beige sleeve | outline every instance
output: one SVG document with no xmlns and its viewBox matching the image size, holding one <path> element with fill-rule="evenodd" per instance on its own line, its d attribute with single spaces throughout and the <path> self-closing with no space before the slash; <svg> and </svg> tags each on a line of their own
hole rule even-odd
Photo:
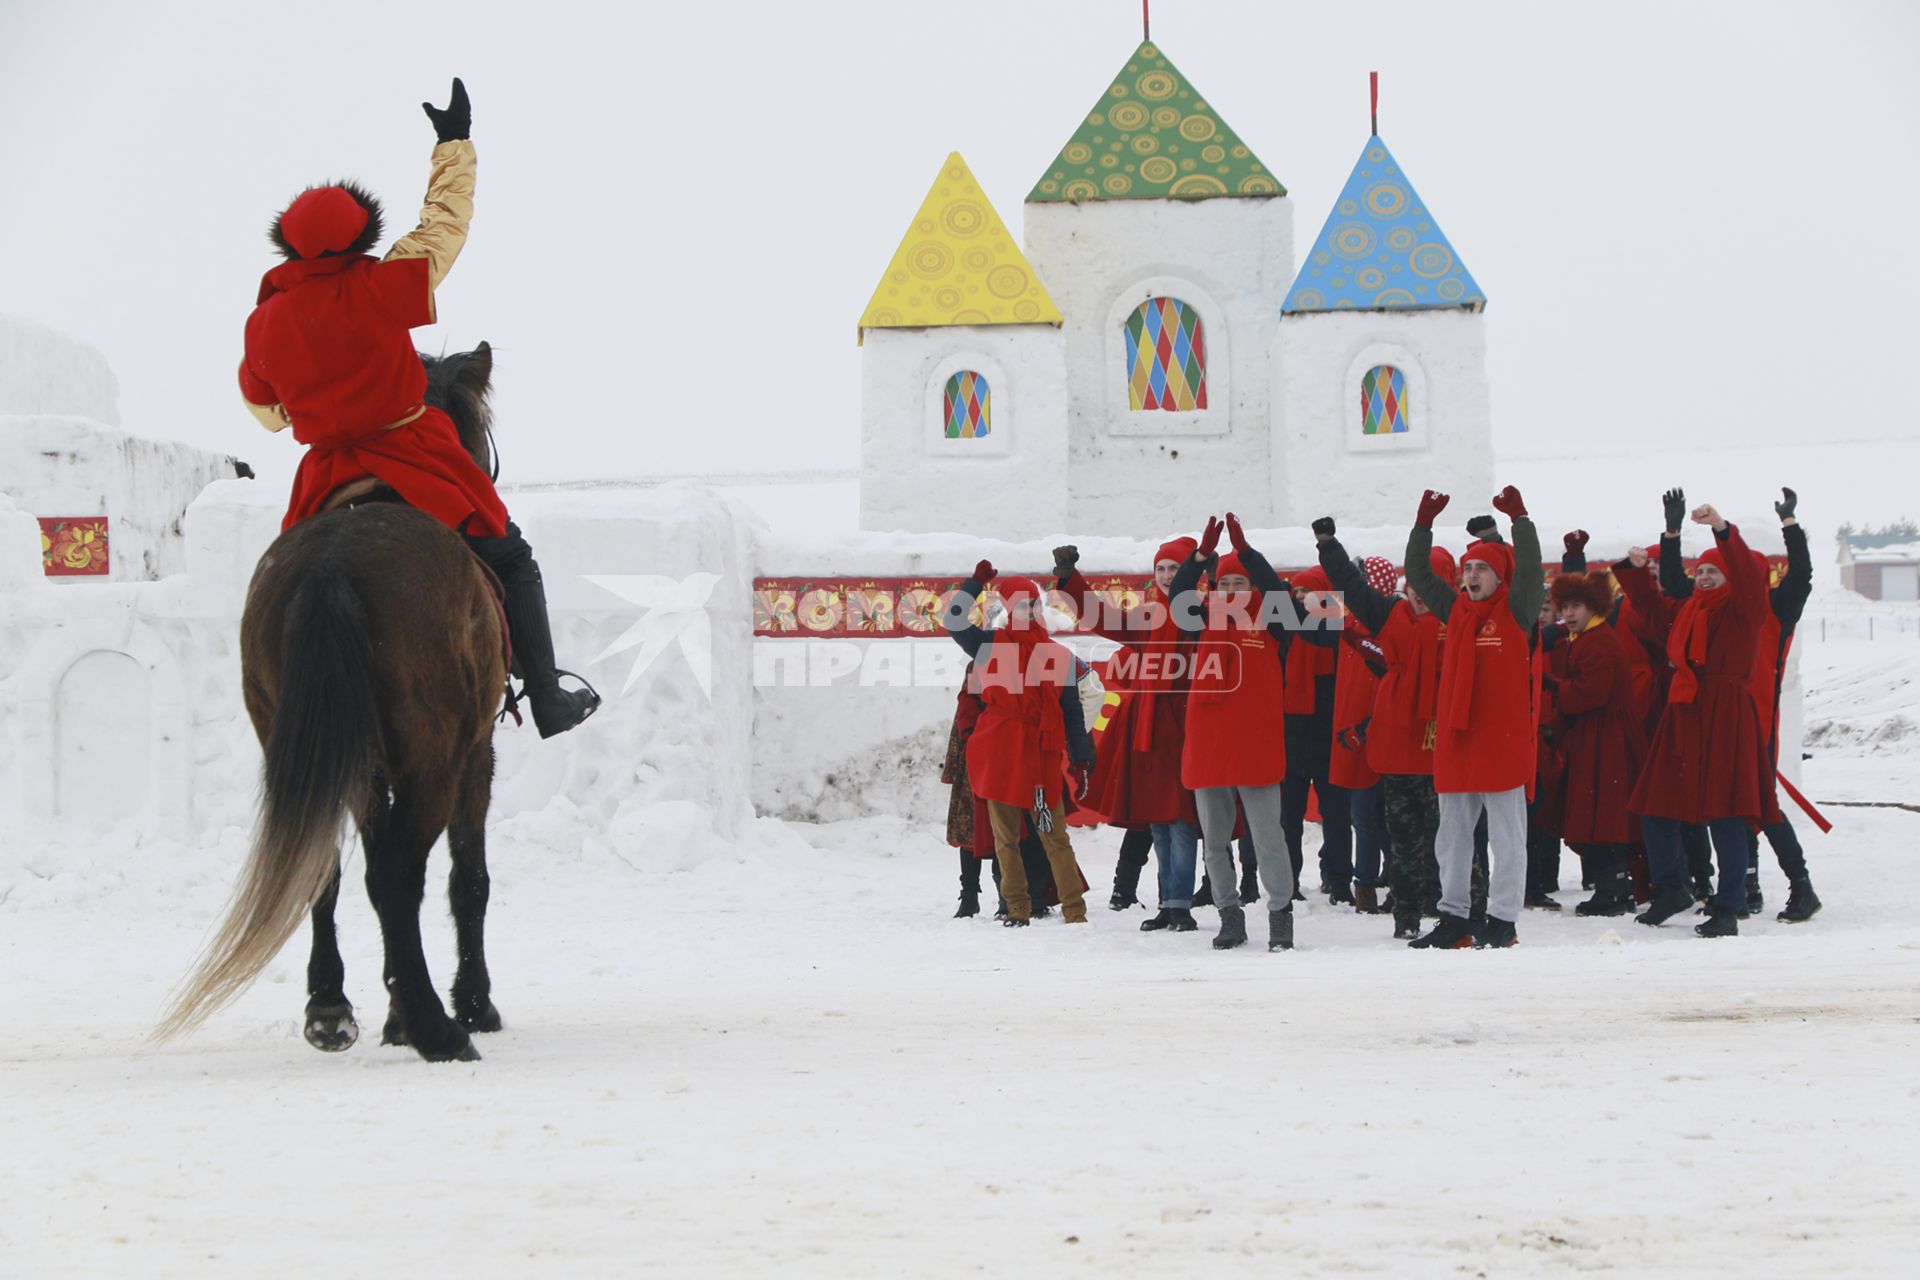
<svg viewBox="0 0 1920 1280">
<path fill-rule="evenodd" d="M 435 290 L 451 269 L 463 246 L 473 214 L 477 161 L 471 140 L 454 140 L 438 144 L 433 150 L 430 179 L 418 226 L 394 242 L 384 260 L 424 257 L 428 260 L 429 287 Z"/>
<path fill-rule="evenodd" d="M 277 432 L 290 427 L 290 419 L 282 404 L 261 405 L 253 403 L 243 392 L 243 402 L 248 410 L 265 429 L 271 432 Z"/>
</svg>

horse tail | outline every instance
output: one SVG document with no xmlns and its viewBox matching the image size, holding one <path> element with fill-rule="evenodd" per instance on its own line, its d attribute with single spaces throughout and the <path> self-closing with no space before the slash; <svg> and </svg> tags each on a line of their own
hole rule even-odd
<svg viewBox="0 0 1920 1280">
<path fill-rule="evenodd" d="M 297 930 L 336 872 L 345 816 L 363 812 L 377 760 L 380 732 L 374 676 L 374 655 L 365 609 L 345 576 L 322 569 L 297 588 L 285 618 L 281 678 L 264 752 L 262 813 L 248 859 L 223 922 L 154 1035 L 161 1040 L 194 1029 L 251 983 Z"/>
</svg>

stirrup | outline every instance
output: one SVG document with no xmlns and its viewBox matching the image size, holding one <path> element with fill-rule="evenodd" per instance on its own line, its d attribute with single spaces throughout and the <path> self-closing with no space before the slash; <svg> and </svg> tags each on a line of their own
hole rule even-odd
<svg viewBox="0 0 1920 1280">
<path fill-rule="evenodd" d="M 556 667 L 555 671 L 556 679 L 561 676 L 573 678 L 583 685 L 592 700 L 586 712 L 576 723 L 576 727 L 594 714 L 602 704 L 603 699 L 591 682 L 577 673 Z"/>
</svg>

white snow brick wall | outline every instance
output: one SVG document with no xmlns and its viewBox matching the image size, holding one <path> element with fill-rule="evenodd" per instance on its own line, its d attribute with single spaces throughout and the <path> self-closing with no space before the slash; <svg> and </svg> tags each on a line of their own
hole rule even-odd
<svg viewBox="0 0 1920 1280">
<path fill-rule="evenodd" d="M 861 528 L 922 533 L 977 528 L 1016 538 L 1044 536 L 1067 528 L 1067 418 L 1065 339 L 1051 324 L 867 330 L 862 351 Z M 970 369 L 988 382 L 989 433 L 983 438 L 947 439 L 944 432 L 944 392 L 950 376 Z"/>
<path fill-rule="evenodd" d="M 0 418 L 60 415 L 84 417 L 112 427 L 119 425 L 117 381 L 104 354 L 87 343 L 30 320 L 0 313 Z"/>
<path fill-rule="evenodd" d="M 1269 474 L 1272 463 L 1269 350 L 1294 270 L 1292 200 L 1280 197 L 1027 204 L 1023 211 L 1026 254 L 1066 318 L 1071 496 L 1067 525 L 1076 531 L 1119 534 L 1157 525 L 1173 498 L 1234 510 L 1255 525 L 1273 522 L 1275 507 Z M 1207 348 L 1208 410 L 1191 412 L 1133 411 L 1129 404 L 1124 329 L 1129 314 L 1150 296 L 1175 297 L 1198 310 Z"/>
<path fill-rule="evenodd" d="M 1485 315 L 1462 311 L 1342 312 L 1290 315 L 1281 318 L 1273 345 L 1272 481 L 1278 522 L 1305 525 L 1321 515 L 1332 514 L 1356 523 L 1383 524 L 1409 519 L 1424 488 L 1447 492 L 1480 512 L 1496 488 L 1486 357 Z M 1376 365 L 1391 365 L 1407 375 L 1407 433 L 1367 436 L 1361 430 L 1361 380 Z"/>
</svg>

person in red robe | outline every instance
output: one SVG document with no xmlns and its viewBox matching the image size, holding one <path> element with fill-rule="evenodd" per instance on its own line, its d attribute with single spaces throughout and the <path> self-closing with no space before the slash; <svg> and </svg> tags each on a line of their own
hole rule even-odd
<svg viewBox="0 0 1920 1280">
<path fill-rule="evenodd" d="M 1744 904 L 1750 826 L 1762 819 L 1768 762 L 1758 708 L 1748 686 L 1767 613 L 1767 577 L 1763 558 L 1748 548 L 1738 531 L 1709 504 L 1695 508 L 1692 520 L 1712 526 L 1717 545 L 1700 558 L 1691 597 L 1681 606 L 1660 595 L 1648 570 L 1623 561 L 1615 566 L 1615 578 L 1652 629 L 1664 633 L 1672 673 L 1667 703 L 1629 806 L 1640 815 L 1656 894 L 1640 922 L 1656 926 L 1691 907 L 1694 899 L 1685 887 L 1686 863 L 1679 830 L 1683 822 L 1705 823 L 1718 858 L 1719 882 L 1709 904 L 1709 917 L 1696 931 L 1706 938 L 1738 935 L 1737 917 Z"/>
<path fill-rule="evenodd" d="M 1639 830 L 1627 804 L 1647 751 L 1644 726 L 1636 705 L 1627 640 L 1607 622 L 1614 596 L 1608 576 L 1603 573 L 1563 573 L 1551 584 L 1550 599 L 1568 635 L 1556 648 L 1562 659 L 1546 677 L 1554 710 L 1546 725 L 1560 757 L 1556 776 L 1540 781 L 1561 837 L 1581 857 L 1595 888 L 1593 896 L 1574 908 L 1583 917 L 1628 914 L 1634 907 L 1627 857 Z"/>
<path fill-rule="evenodd" d="M 1458 591 L 1435 575 L 1431 566 L 1432 520 L 1448 504 L 1449 496 L 1427 490 L 1408 540 L 1404 568 L 1409 586 L 1448 627 L 1439 685 L 1434 782 L 1441 812 L 1436 844 L 1442 891 L 1439 924 L 1410 945 L 1434 948 L 1507 947 L 1517 943 L 1516 921 L 1524 903 L 1527 871 L 1526 804 L 1535 766 L 1535 681 L 1531 656 L 1531 639 L 1545 591 L 1538 536 L 1518 489 L 1508 485 L 1491 502 L 1512 521 L 1512 546 L 1483 537 L 1469 546 L 1463 558 L 1463 588 Z M 1468 918 L 1475 824 L 1486 814 L 1490 865 L 1487 916 L 1477 938 Z"/>
<path fill-rule="evenodd" d="M 427 374 L 408 332 L 437 321 L 435 294 L 464 245 L 472 215 L 476 168 L 468 94 L 457 78 L 446 110 L 423 104 L 437 134 L 427 195 L 418 226 L 377 259 L 369 254 L 383 231 L 379 202 L 353 184 L 326 185 L 304 191 L 274 220 L 269 235 L 287 261 L 265 274 L 247 324 L 238 386 L 251 413 L 270 431 L 288 430 L 308 450 L 300 461 L 283 530 L 385 484 L 405 501 L 462 535 L 503 584 L 511 643 L 539 733 L 544 739 L 573 728 L 594 712 L 601 699 L 590 690 L 564 690 L 558 682 L 543 583 L 530 549 L 485 473 L 463 446 L 449 416 L 423 403 Z"/>
<path fill-rule="evenodd" d="M 1293 871 L 1281 830 L 1282 785 L 1287 769 L 1283 666 L 1290 638 L 1291 608 L 1278 617 L 1266 602 L 1284 603 L 1289 589 L 1259 552 L 1249 545 L 1236 517 L 1229 512 L 1224 523 L 1211 517 L 1200 544 L 1179 571 L 1169 589 L 1177 625 L 1195 641 L 1195 668 L 1188 695 L 1181 779 L 1195 794 L 1221 926 L 1212 946 L 1223 951 L 1246 943 L 1245 911 L 1234 880 L 1232 840 L 1238 810 L 1243 810 L 1269 903 L 1269 951 L 1293 949 Z M 1231 534 L 1233 553 L 1219 558 L 1212 577 L 1216 587 L 1197 610 L 1195 589 L 1215 554 L 1222 532 Z"/>
<path fill-rule="evenodd" d="M 1124 682 L 1110 676 L 1108 686 L 1123 693 L 1098 743 L 1086 803 L 1115 827 L 1148 831 L 1158 867 L 1158 912 L 1140 925 L 1142 931 L 1193 932 L 1198 926 L 1192 915 L 1199 836 L 1198 814 L 1193 795 L 1180 779 L 1192 645 L 1174 622 L 1168 590 L 1176 573 L 1198 547 L 1195 538 L 1177 537 L 1160 546 L 1154 556 L 1153 581 L 1139 606 L 1121 610 L 1101 598 L 1078 569 L 1079 549 L 1071 544 L 1054 549 L 1056 585 L 1077 607 L 1081 629 L 1126 646 L 1109 666 L 1110 672 L 1127 672 Z M 1120 895 L 1122 868 L 1116 868 L 1115 895 Z M 1123 842 L 1122 865 L 1128 856 Z"/>
</svg>

